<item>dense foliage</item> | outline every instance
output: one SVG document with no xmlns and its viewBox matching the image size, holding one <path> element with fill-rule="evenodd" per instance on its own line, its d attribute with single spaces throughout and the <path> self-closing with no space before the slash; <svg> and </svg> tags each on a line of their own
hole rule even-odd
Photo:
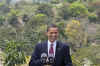
<svg viewBox="0 0 100 66">
<path fill-rule="evenodd" d="M 46 40 L 47 38 L 45 35 L 47 25 L 54 23 L 55 24 L 59 27 L 59 36 L 58 40 L 61 40 L 65 42 L 69 42 L 69 46 L 71 47 L 71 52 L 73 63 L 76 66 L 82 66 L 82 64 L 86 64 L 87 63 L 83 63 L 88 61 L 95 65 L 96 66 L 100 66 L 100 56 L 99 58 L 100 53 L 99 51 L 100 45 L 99 47 L 100 41 L 100 13 L 99 9 L 100 5 L 99 6 L 100 2 L 99 0 L 60 0 L 44 1 L 40 0 L 36 2 L 33 0 L 33 2 L 30 0 L 29 1 L 23 0 L 17 2 L 16 0 L 2 0 L 0 3 L 0 47 L 4 53 L 4 59 L 5 65 L 9 66 L 13 66 L 23 64 L 27 62 L 29 61 L 29 57 L 27 61 L 26 57 L 31 55 L 34 49 L 35 44 L 36 44 L 39 42 Z"/>
</svg>

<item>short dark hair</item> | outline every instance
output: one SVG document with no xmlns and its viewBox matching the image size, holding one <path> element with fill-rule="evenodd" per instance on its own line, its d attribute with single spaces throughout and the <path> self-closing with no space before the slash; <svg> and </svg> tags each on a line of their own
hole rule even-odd
<svg viewBox="0 0 100 66">
<path fill-rule="evenodd" d="M 50 28 L 57 28 L 59 27 L 55 24 L 51 24 L 47 26 L 47 32 L 48 32 Z"/>
</svg>

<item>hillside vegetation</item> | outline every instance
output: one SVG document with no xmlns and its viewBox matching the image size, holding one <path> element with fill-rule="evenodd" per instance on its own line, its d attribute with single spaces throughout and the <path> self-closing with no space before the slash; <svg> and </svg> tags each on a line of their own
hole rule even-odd
<svg viewBox="0 0 100 66">
<path fill-rule="evenodd" d="M 98 0 L 52 0 L 44 1 L 40 0 L 35 2 L 35 0 L 28 2 L 24 0 L 22 0 L 13 3 L 11 0 L 1 0 L 0 5 L 0 47 L 3 53 L 2 55 L 3 59 L 3 64 L 6 66 L 25 66 L 21 64 L 25 64 L 27 66 L 31 55 L 34 50 L 34 46 L 39 42 L 46 40 L 47 38 L 45 35 L 45 30 L 46 32 L 47 25 L 54 23 L 55 24 L 59 27 L 59 36 L 58 40 L 62 40 L 64 42 L 68 42 L 71 49 L 71 53 L 73 64 L 75 66 L 86 66 L 84 65 L 91 66 L 100 66 L 100 24 L 100 1 Z"/>
</svg>

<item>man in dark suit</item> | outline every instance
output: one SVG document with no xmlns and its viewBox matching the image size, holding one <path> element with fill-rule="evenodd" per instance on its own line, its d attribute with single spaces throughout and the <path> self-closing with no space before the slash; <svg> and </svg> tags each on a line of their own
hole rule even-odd
<svg viewBox="0 0 100 66">
<path fill-rule="evenodd" d="M 31 59 L 29 63 L 29 66 L 44 66 L 42 62 L 41 61 L 41 54 L 45 53 L 46 54 L 48 55 L 46 56 L 52 55 L 54 59 L 54 62 L 50 65 L 53 66 L 72 66 L 72 59 L 71 61 L 69 46 L 65 43 L 63 43 L 57 40 L 58 34 L 59 36 L 59 31 L 57 26 L 53 24 L 51 25 L 49 25 L 47 29 L 46 35 L 48 36 L 48 40 L 44 42 L 38 43 L 35 47 L 35 49 L 32 55 Z"/>
</svg>

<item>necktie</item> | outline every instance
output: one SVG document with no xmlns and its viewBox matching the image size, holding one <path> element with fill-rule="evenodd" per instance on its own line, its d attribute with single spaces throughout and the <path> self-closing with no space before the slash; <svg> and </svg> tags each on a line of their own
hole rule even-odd
<svg viewBox="0 0 100 66">
<path fill-rule="evenodd" d="M 54 53 L 53 44 L 50 45 L 49 53 L 50 55 L 54 55 Z"/>
</svg>

